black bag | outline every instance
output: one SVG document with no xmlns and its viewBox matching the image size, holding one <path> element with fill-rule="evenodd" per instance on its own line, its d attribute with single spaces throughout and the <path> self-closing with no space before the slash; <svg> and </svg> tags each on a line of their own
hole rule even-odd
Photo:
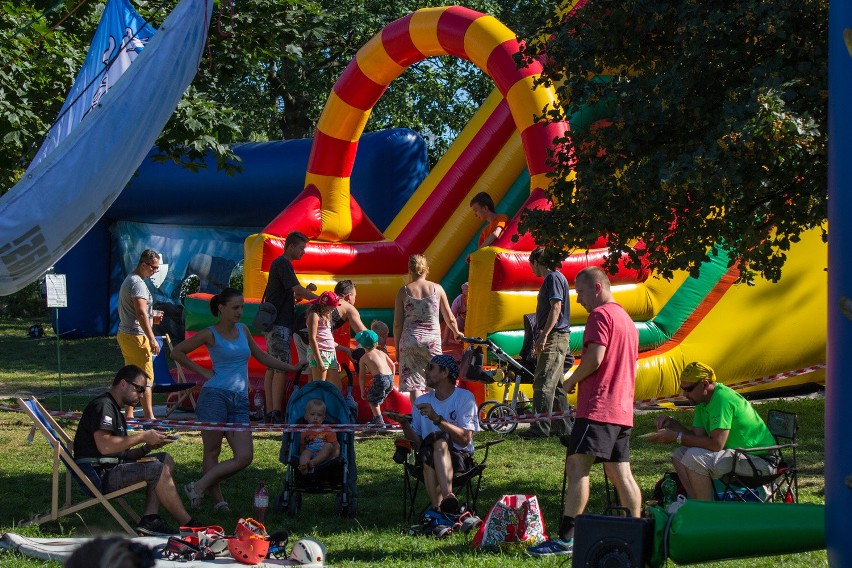
<svg viewBox="0 0 852 568">
<path fill-rule="evenodd" d="M 277 309 L 272 303 L 263 301 L 258 306 L 257 312 L 252 322 L 253 327 L 264 332 L 268 332 L 271 331 L 276 320 L 277 316 Z"/>
</svg>

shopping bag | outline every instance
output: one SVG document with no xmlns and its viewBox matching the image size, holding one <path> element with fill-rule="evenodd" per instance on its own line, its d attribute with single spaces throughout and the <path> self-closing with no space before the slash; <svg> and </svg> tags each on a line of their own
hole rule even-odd
<svg viewBox="0 0 852 568">
<path fill-rule="evenodd" d="M 503 495 L 491 509 L 479 529 L 472 542 L 472 548 L 495 550 L 506 544 L 516 544 L 526 546 L 537 544 L 546 540 L 544 521 L 536 495 Z"/>
</svg>

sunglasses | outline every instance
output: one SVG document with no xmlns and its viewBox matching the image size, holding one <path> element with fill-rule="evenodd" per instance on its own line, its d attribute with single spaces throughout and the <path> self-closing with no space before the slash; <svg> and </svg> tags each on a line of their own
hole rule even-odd
<svg viewBox="0 0 852 568">
<path fill-rule="evenodd" d="M 145 264 L 150 267 L 153 271 L 154 273 L 158 272 L 159 268 L 160 268 L 159 265 L 156 266 L 146 262 L 143 264 Z"/>
<path fill-rule="evenodd" d="M 427 369 L 431 371 L 432 370 L 436 369 L 441 370 L 443 369 L 443 367 L 437 364 L 430 363 L 427 365 Z"/>
<path fill-rule="evenodd" d="M 129 381 L 125 381 L 130 385 L 131 385 L 136 392 L 140 394 L 144 393 L 146 388 L 146 385 L 139 385 L 135 383 Z"/>
<path fill-rule="evenodd" d="M 681 386 L 681 390 L 682 390 L 687 393 L 692 392 L 697 386 L 703 382 L 704 381 L 699 381 L 687 387 Z"/>
</svg>

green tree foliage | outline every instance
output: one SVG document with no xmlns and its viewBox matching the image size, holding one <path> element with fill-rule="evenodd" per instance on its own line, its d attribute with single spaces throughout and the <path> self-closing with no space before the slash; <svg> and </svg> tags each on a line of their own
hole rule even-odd
<svg viewBox="0 0 852 568">
<path fill-rule="evenodd" d="M 219 103 L 236 109 L 244 139 L 310 138 L 334 83 L 361 47 L 389 23 L 420 8 L 446 5 L 438 0 L 401 0 L 390 3 L 378 0 L 241 0 L 232 6 L 222 6 L 214 16 L 211 28 L 208 58 L 202 66 L 199 88 Z M 420 132 L 428 142 L 431 162 L 436 161 L 486 97 L 493 85 L 490 79 L 468 62 L 453 58 L 434 58 L 413 65 L 391 84 L 372 112 L 366 127 L 367 131 L 396 127 L 408 127 Z M 539 0 L 528 0 L 519 3 L 506 0 L 474 0 L 466 6 L 494 15 L 522 37 L 526 36 L 550 14 L 553 4 Z"/>
<path fill-rule="evenodd" d="M 196 79 L 156 143 L 161 162 L 170 160 L 192 169 L 202 168 L 201 157 L 211 151 L 218 159 L 217 166 L 231 173 L 239 168 L 230 143 L 311 137 L 335 81 L 361 46 L 392 21 L 421 7 L 444 5 L 440 1 L 316 0 L 218 0 L 214 9 L 208 41 Z M 0 193 L 9 189 L 20 175 L 57 114 L 83 59 L 105 3 L 97 2 L 26 0 L 0 0 Z M 491 90 L 491 80 L 470 63 L 452 58 L 433 59 L 411 66 L 387 91 L 372 113 L 366 130 L 405 126 L 420 132 L 428 142 L 431 160 L 435 162 Z M 469 7 L 497 16 L 522 37 L 542 24 L 553 6 L 543 0 L 473 0 Z M 171 0 L 132 0 L 136 9 L 157 28 L 174 4 Z M 72 15 L 56 28 L 57 21 L 76 8 Z"/>
<path fill-rule="evenodd" d="M 552 160 L 556 168 L 549 194 L 554 204 L 552 211 L 528 211 L 521 226 L 532 231 L 537 242 L 563 252 L 586 249 L 602 234 L 609 239 L 608 269 L 614 269 L 621 254 L 627 254 L 633 267 L 645 262 L 668 279 L 676 269 L 696 273 L 714 243 L 724 243 L 741 270 L 741 281 L 750 281 L 758 275 L 775 282 L 780 278 L 787 251 L 803 231 L 824 226 L 827 203 L 827 0 L 745 0 L 726 2 L 639 0 L 628 2 L 590 2 L 568 17 L 550 19 L 523 56 L 546 60 L 543 83 L 556 85 L 560 106 L 544 111 L 543 120 L 561 120 L 590 105 L 605 105 L 608 119 L 561 139 Z"/>
</svg>

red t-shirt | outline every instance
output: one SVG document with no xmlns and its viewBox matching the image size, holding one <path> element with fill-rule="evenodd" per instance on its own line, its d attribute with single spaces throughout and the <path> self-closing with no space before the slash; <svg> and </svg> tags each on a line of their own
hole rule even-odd
<svg viewBox="0 0 852 568">
<path fill-rule="evenodd" d="M 609 302 L 592 310 L 587 321 L 583 338 L 583 356 L 591 342 L 607 348 L 600 366 L 595 372 L 578 384 L 577 413 L 578 417 L 611 424 L 633 427 L 633 408 L 638 351 L 638 332 L 631 318 L 621 306 L 614 302 Z"/>
</svg>

